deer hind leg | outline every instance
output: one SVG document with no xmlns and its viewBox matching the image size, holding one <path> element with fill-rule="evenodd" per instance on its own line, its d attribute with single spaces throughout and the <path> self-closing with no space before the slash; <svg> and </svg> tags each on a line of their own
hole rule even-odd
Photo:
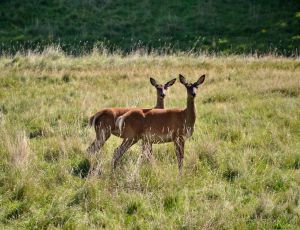
<svg viewBox="0 0 300 230">
<path fill-rule="evenodd" d="M 177 138 L 174 140 L 175 150 L 176 154 L 178 163 L 179 175 L 182 175 L 182 170 L 184 154 L 184 145 L 185 143 L 183 138 Z"/>
<path fill-rule="evenodd" d="M 106 141 L 111 135 L 111 134 L 110 130 L 104 129 L 97 131 L 96 136 L 96 138 L 92 143 L 87 149 L 87 152 L 93 154 L 99 151 L 102 147 Z"/>
<path fill-rule="evenodd" d="M 95 153 L 99 151 L 110 136 L 111 134 L 111 129 L 113 121 L 108 117 L 101 117 L 101 122 L 99 123 L 95 126 L 96 138 L 91 145 L 87 148 L 87 152 L 90 153 Z"/>
<path fill-rule="evenodd" d="M 124 153 L 133 145 L 138 141 L 134 139 L 123 139 L 123 141 L 120 146 L 116 149 L 115 148 L 114 155 L 112 161 L 112 169 L 115 169 L 118 162 Z"/>
<path fill-rule="evenodd" d="M 96 140 L 91 144 L 87 150 L 88 153 L 92 153 L 90 156 L 91 157 L 90 162 L 91 166 L 90 167 L 90 174 L 99 174 L 101 170 L 101 153 L 99 154 L 93 154 L 93 153 L 97 153 L 102 147 L 106 141 L 111 136 L 111 132 L 110 127 L 105 127 L 97 126 L 96 129 Z"/>
<path fill-rule="evenodd" d="M 90 154 L 94 154 L 94 153 L 98 152 L 101 147 L 101 144 L 100 143 L 96 138 L 87 149 L 86 151 Z"/>
</svg>

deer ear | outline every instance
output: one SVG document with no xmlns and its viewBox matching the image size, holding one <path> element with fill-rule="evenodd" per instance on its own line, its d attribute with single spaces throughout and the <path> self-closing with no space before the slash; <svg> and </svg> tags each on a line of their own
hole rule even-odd
<svg viewBox="0 0 300 230">
<path fill-rule="evenodd" d="M 203 75 L 200 77 L 199 78 L 194 84 L 196 86 L 198 86 L 203 83 L 205 79 L 205 75 Z"/>
<path fill-rule="evenodd" d="M 185 77 L 183 75 L 179 74 L 179 79 L 182 84 L 186 85 L 187 83 Z"/>
<path fill-rule="evenodd" d="M 157 84 L 156 80 L 154 78 L 150 78 L 150 83 L 154 86 L 158 85 Z"/>
<path fill-rule="evenodd" d="M 164 86 L 165 90 L 166 89 L 171 86 L 176 82 L 176 78 L 173 79 L 167 82 Z"/>
</svg>

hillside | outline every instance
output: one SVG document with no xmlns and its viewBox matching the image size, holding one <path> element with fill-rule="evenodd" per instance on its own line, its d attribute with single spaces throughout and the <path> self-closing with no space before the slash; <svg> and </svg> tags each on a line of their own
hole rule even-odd
<svg viewBox="0 0 300 230">
<path fill-rule="evenodd" d="M 158 56 L 150 55 L 140 56 L 135 53 L 125 57 L 117 54 L 105 55 L 98 53 L 77 57 L 66 56 L 59 50 L 49 49 L 40 54 L 19 55 L 0 59 L 0 229 L 218 229 L 298 229 L 300 225 L 300 176 L 299 172 L 300 166 L 300 70 L 299 59 L 272 57 L 224 57 L 173 55 Z M 111 174 L 110 165 L 114 149 L 122 142 L 119 138 L 110 137 L 99 156 L 103 170 L 100 176 L 87 176 L 90 158 L 85 151 L 96 135 L 87 125 L 89 116 L 104 107 L 126 106 L 151 107 L 156 103 L 156 93 L 148 78 L 153 76 L 161 83 L 178 76 L 178 72 L 184 74 L 189 81 L 194 81 L 204 72 L 207 76 L 196 97 L 197 116 L 194 135 L 186 141 L 183 174 L 179 179 L 173 143 L 154 145 L 156 164 L 152 166 L 146 162 L 139 164 L 140 143 L 133 146 L 123 157 L 115 173 Z M 185 88 L 178 82 L 168 90 L 165 103 L 167 108 L 184 108 L 186 101 Z"/>
<path fill-rule="evenodd" d="M 270 1 L 264 0 L 240 0 L 236 1 L 230 0 L 194 0 L 182 1 L 174 0 L 166 1 L 102 0 L 98 1 L 94 0 L 56 0 L 52 1 L 40 0 L 31 1 L 13 0 L 1 0 L 0 5 L 0 42 L 1 52 L 15 52 L 23 48 L 39 49 L 48 44 L 59 43 L 66 52 L 77 54 L 91 50 L 94 46 L 103 43 L 111 49 L 120 49 L 125 52 L 138 47 L 146 47 L 150 49 L 179 50 L 196 52 L 201 51 L 228 53 L 263 53 L 276 52 L 280 54 L 289 55 L 297 53 L 300 47 L 300 1 L 296 0 L 285 1 L 279 0 Z"/>
</svg>

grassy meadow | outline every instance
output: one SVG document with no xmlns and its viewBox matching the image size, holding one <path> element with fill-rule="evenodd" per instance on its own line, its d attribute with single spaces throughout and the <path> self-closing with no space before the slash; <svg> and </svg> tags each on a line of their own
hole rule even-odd
<svg viewBox="0 0 300 230">
<path fill-rule="evenodd" d="M 300 84 L 300 59 L 269 56 L 259 58 L 252 56 L 214 56 L 178 54 L 170 55 L 145 55 L 140 51 L 125 56 L 96 51 L 81 57 L 67 56 L 57 48 L 48 48 L 42 53 L 31 53 L 0 57 L 0 229 L 53 229 L 57 228 L 72 229 L 221 229 L 297 229 L 300 225 Z M 112 136 L 106 143 L 101 153 L 103 172 L 100 176 L 87 176 L 89 158 L 85 150 L 95 137 L 94 129 L 88 127 L 88 118 L 98 110 L 107 107 L 154 107 L 156 100 L 156 92 L 149 82 L 149 77 L 153 77 L 161 83 L 178 76 L 179 72 L 185 75 L 187 80 L 194 81 L 203 73 L 207 74 L 206 80 L 200 88 L 196 99 L 197 117 L 194 135 L 186 142 L 183 175 L 179 177 L 173 143 L 154 145 L 155 167 L 146 162 L 139 164 L 140 143 L 134 146 L 124 155 L 116 172 L 112 175 L 110 171 L 110 164 L 114 149 L 121 143 L 121 139 Z M 167 108 L 186 107 L 186 92 L 183 86 L 178 82 L 169 89 L 165 102 Z"/>
</svg>

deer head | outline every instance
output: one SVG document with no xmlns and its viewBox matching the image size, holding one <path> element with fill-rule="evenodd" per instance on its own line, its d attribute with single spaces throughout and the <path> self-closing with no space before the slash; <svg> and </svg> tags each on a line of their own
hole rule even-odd
<svg viewBox="0 0 300 230">
<path fill-rule="evenodd" d="M 192 83 L 187 82 L 184 76 L 180 74 L 179 75 L 179 79 L 182 84 L 186 87 L 188 96 L 189 97 L 193 98 L 196 97 L 196 92 L 199 86 L 200 85 L 204 82 L 205 78 L 205 75 L 203 75 L 200 77 L 199 78 L 196 82 Z"/>
<path fill-rule="evenodd" d="M 171 86 L 176 82 L 176 78 L 173 79 L 169 81 L 163 85 L 164 84 L 158 84 L 154 78 L 150 78 L 150 81 L 152 85 L 156 88 L 157 94 L 158 97 L 163 98 L 166 96 L 166 92 L 170 86 Z"/>
</svg>

